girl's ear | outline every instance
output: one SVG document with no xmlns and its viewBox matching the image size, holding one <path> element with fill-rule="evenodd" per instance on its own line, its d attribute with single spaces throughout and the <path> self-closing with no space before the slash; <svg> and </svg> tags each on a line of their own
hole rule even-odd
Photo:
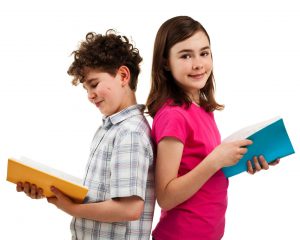
<svg viewBox="0 0 300 240">
<path fill-rule="evenodd" d="M 122 87 L 123 87 L 129 84 L 130 78 L 130 72 L 129 68 L 123 65 L 118 69 L 117 75 L 118 73 L 121 77 L 121 83 Z"/>
<path fill-rule="evenodd" d="M 170 69 L 169 64 L 167 60 L 162 61 L 164 62 L 163 65 L 164 65 L 163 68 L 165 71 L 170 71 Z"/>
<path fill-rule="evenodd" d="M 164 65 L 164 70 L 166 71 L 170 71 L 170 69 L 168 65 Z"/>
</svg>

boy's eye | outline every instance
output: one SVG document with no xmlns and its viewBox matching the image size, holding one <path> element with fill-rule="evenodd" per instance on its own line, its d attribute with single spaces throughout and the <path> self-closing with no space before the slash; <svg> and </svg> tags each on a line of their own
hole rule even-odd
<svg viewBox="0 0 300 240">
<path fill-rule="evenodd" d="M 92 88 L 96 88 L 99 82 L 100 81 L 95 81 L 91 83 L 90 86 Z"/>
</svg>

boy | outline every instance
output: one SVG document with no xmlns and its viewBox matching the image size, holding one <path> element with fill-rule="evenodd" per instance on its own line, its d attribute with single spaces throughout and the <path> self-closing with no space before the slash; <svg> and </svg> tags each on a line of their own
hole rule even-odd
<svg viewBox="0 0 300 240">
<path fill-rule="evenodd" d="M 86 34 L 86 40 L 82 42 L 78 50 L 74 51 L 74 60 L 67 73 L 72 76 L 74 85 L 81 83 L 87 92 L 89 101 L 97 107 L 103 115 L 103 124 L 96 132 L 91 145 L 91 150 L 84 179 L 84 185 L 90 189 L 83 204 L 76 204 L 54 187 L 51 189 L 56 196 L 48 199 L 48 201 L 67 213 L 73 216 L 71 224 L 72 239 L 87 239 L 91 240 L 102 239 L 149 239 L 152 223 L 154 208 L 153 150 L 150 135 L 150 128 L 143 114 L 144 106 L 136 104 L 135 92 L 137 84 L 138 75 L 140 71 L 139 64 L 142 60 L 137 49 L 132 46 L 126 37 L 118 35 L 110 29 L 105 35 L 90 33 Z M 32 198 L 42 198 L 42 190 L 29 183 L 18 183 L 16 191 L 23 191 Z"/>
</svg>

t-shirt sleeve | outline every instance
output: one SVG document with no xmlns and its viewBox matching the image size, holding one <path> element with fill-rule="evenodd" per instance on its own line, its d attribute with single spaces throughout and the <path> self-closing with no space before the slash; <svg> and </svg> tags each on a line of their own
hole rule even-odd
<svg viewBox="0 0 300 240">
<path fill-rule="evenodd" d="M 177 111 L 175 109 L 173 110 L 165 111 L 161 112 L 159 116 L 155 118 L 153 122 L 152 135 L 157 145 L 163 138 L 167 137 L 171 137 L 175 138 L 179 140 L 184 144 L 185 144 L 187 138 L 188 130 L 189 127 L 186 119 L 181 112 Z"/>
<path fill-rule="evenodd" d="M 114 148 L 112 153 L 111 164 L 111 175 L 110 192 L 111 198 L 121 197 L 138 196 L 145 200 L 146 185 L 147 181 L 149 165 L 150 162 L 153 161 L 153 154 L 151 151 L 150 142 L 141 134 L 137 132 L 132 132 L 120 137 L 116 140 Z"/>
</svg>

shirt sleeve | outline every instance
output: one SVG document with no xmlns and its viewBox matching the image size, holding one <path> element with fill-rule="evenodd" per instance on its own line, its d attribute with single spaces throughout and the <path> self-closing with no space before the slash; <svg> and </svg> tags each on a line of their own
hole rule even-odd
<svg viewBox="0 0 300 240">
<path fill-rule="evenodd" d="M 156 144 L 157 144 L 165 137 L 171 137 L 175 138 L 179 140 L 184 144 L 185 144 L 187 138 L 189 126 L 186 119 L 181 112 L 174 110 L 170 110 L 169 108 L 169 111 L 165 111 L 161 112 L 159 116 L 155 118 L 153 122 L 152 135 Z"/>
<path fill-rule="evenodd" d="M 116 140 L 114 148 L 112 153 L 111 164 L 111 187 L 110 191 L 111 198 L 121 197 L 138 196 L 145 200 L 146 185 L 148 176 L 148 170 L 150 161 L 153 161 L 153 154 L 151 154 L 150 142 L 145 139 L 145 136 L 137 132 L 131 132 L 120 137 Z"/>
</svg>

